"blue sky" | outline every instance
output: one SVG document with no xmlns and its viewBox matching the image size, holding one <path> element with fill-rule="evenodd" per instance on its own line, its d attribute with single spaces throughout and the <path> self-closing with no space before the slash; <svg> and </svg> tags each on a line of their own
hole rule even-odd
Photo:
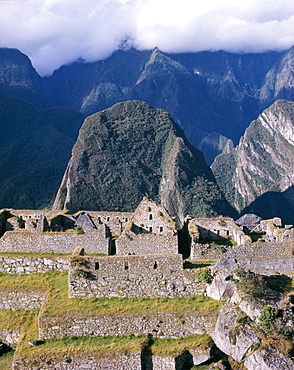
<svg viewBox="0 0 294 370">
<path fill-rule="evenodd" d="M 239 2 L 230 0 L 115 0 L 0 0 L 0 47 L 8 47 L 17 48 L 30 57 L 34 66 L 41 75 L 48 75 L 61 65 L 80 59 L 92 61 L 106 58 L 118 48 L 131 46 L 141 50 L 157 47 L 166 52 L 184 52 L 206 50 L 224 50 L 234 52 L 261 52 L 269 50 L 286 50 L 294 44 L 294 1 L 286 0 L 248 0 Z"/>
</svg>

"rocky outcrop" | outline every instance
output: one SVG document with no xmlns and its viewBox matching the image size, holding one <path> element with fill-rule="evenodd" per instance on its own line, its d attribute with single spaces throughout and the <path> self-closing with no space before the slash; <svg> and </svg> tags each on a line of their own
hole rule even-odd
<svg viewBox="0 0 294 370">
<path fill-rule="evenodd" d="M 294 155 L 294 102 L 279 100 L 261 114 L 258 119 L 252 122 L 241 139 L 239 145 L 229 153 L 219 155 L 213 164 L 212 169 L 219 185 L 229 201 L 239 212 L 254 213 L 263 218 L 281 217 L 286 223 L 293 223 L 294 195 L 293 159 Z"/>
<path fill-rule="evenodd" d="M 212 274 L 213 278 L 212 282 L 207 288 L 207 295 L 212 298 L 218 300 L 226 300 L 232 297 L 236 289 L 235 284 L 230 281 L 230 277 L 232 277 L 234 272 L 239 266 L 234 258 L 227 257 L 210 266 L 210 270 Z"/>
<path fill-rule="evenodd" d="M 256 298 L 254 293 L 243 289 L 244 285 L 251 284 L 249 277 L 252 278 L 252 272 L 246 278 L 246 272 L 238 270 L 239 265 L 233 258 L 226 258 L 213 265 L 210 268 L 213 278 L 212 282 L 207 289 L 207 294 L 222 299 L 224 294 L 228 302 L 221 308 L 212 337 L 217 347 L 223 352 L 237 361 L 244 363 L 246 369 L 251 370 L 286 370 L 294 368 L 294 362 L 276 347 L 270 347 L 263 342 L 265 334 L 270 338 L 275 338 L 277 345 L 282 341 L 293 337 L 293 317 L 292 306 L 287 296 L 266 287 L 263 287 L 260 293 L 262 296 Z M 264 308 L 268 312 L 274 313 L 270 320 L 262 318 L 264 314 Z M 254 284 L 262 284 L 261 280 L 255 279 Z M 252 284 L 252 290 L 257 289 Z"/>
<path fill-rule="evenodd" d="M 260 340 L 253 329 L 249 325 L 239 324 L 238 321 L 242 314 L 242 312 L 239 308 L 231 307 L 227 305 L 221 309 L 216 325 L 215 330 L 213 334 L 213 339 L 218 348 L 225 353 L 230 356 L 236 361 L 240 362 L 251 353 L 254 346 L 259 346 Z"/>
<path fill-rule="evenodd" d="M 245 367 L 249 370 L 293 370 L 294 366 L 294 362 L 275 348 L 271 347 L 267 347 L 256 351 L 247 358 L 244 363 Z"/>
<path fill-rule="evenodd" d="M 188 143 L 182 132 L 176 125 L 168 113 L 160 109 L 154 109 L 145 103 L 137 101 L 129 101 L 122 103 L 118 103 L 111 108 L 88 117 L 83 124 L 60 188 L 54 203 L 54 208 L 76 210 L 82 209 L 112 211 L 116 210 L 125 211 L 133 211 L 144 195 L 148 194 L 153 200 L 158 199 L 172 215 L 183 221 L 185 214 L 215 215 L 219 213 L 226 214 L 231 211 L 215 183 L 214 177 L 205 162 L 202 153 Z"/>
</svg>

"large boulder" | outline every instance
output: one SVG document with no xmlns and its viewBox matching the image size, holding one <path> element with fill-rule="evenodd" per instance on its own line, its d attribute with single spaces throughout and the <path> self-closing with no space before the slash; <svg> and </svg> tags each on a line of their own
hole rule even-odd
<svg viewBox="0 0 294 370">
<path fill-rule="evenodd" d="M 236 289 L 235 284 L 229 279 L 233 276 L 233 272 L 240 266 L 234 258 L 226 257 L 209 267 L 210 270 L 213 277 L 212 283 L 207 287 L 207 295 L 212 298 L 218 300 L 227 300 L 232 297 Z"/>
<path fill-rule="evenodd" d="M 245 361 L 244 366 L 249 370 L 294 370 L 294 362 L 290 358 L 286 356 L 275 348 L 271 347 L 267 347 L 258 350 L 250 355 Z"/>
<path fill-rule="evenodd" d="M 242 315 L 242 311 L 235 307 L 227 305 L 222 307 L 216 325 L 215 330 L 212 336 L 215 343 L 220 350 L 226 354 L 232 357 L 235 361 L 241 362 L 248 354 L 252 352 L 252 348 L 260 343 L 260 340 L 257 336 L 255 332 L 250 326 L 249 324 L 243 324 L 238 322 Z"/>
</svg>

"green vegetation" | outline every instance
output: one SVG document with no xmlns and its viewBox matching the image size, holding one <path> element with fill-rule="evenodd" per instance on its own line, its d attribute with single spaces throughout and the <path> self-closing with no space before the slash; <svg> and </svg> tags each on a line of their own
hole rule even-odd
<svg viewBox="0 0 294 370">
<path fill-rule="evenodd" d="M 84 234 L 84 230 L 83 230 L 82 226 L 75 226 L 74 229 L 75 233 L 78 234 Z"/>
<path fill-rule="evenodd" d="M 0 357 L 0 369 L 3 370 L 11 370 L 12 368 L 12 364 L 14 355 L 14 351 L 11 351 L 1 356 Z"/>
<path fill-rule="evenodd" d="M 250 237 L 252 241 L 253 242 L 257 242 L 258 240 L 259 239 L 264 237 L 265 235 L 265 233 L 261 232 L 249 232 L 248 234 Z"/>
<path fill-rule="evenodd" d="M 267 306 L 263 308 L 259 317 L 259 328 L 265 333 L 273 332 L 276 328 L 275 327 L 275 322 L 278 316 L 278 309 L 270 306 Z"/>
<path fill-rule="evenodd" d="M 270 276 L 264 276 L 264 280 L 266 284 L 266 286 L 270 288 L 280 292 L 284 294 L 289 294 L 293 292 L 294 292 L 294 283 L 293 278 L 291 278 L 285 275 L 272 275 Z"/>
<path fill-rule="evenodd" d="M 174 122 L 168 113 L 160 109 L 156 109 L 141 101 L 129 101 L 116 104 L 112 107 L 89 117 L 84 123 L 80 131 L 79 137 L 72 151 L 71 165 L 67 173 L 71 178 L 70 201 L 67 205 L 73 213 L 81 209 L 111 211 L 134 211 L 145 194 L 156 202 L 170 204 L 170 208 L 175 209 L 184 214 L 191 214 L 205 217 L 214 216 L 219 213 L 227 214 L 231 211 L 216 184 L 214 178 L 201 153 L 189 144 L 182 132 Z M 56 204 L 63 208 L 68 179 L 64 178 Z M 163 177 L 172 178 L 173 189 L 160 186 Z M 181 200 L 174 201 L 173 193 L 180 194 Z M 177 145 L 179 138 L 182 145 Z"/>
<path fill-rule="evenodd" d="M 174 339 L 170 338 L 166 339 L 154 338 L 151 339 L 151 350 L 153 354 L 161 356 L 172 356 L 180 353 L 185 350 L 201 348 L 202 349 L 209 348 L 213 346 L 213 341 L 209 335 L 204 334 L 202 335 L 193 335 L 183 338 L 176 338 Z"/>
<path fill-rule="evenodd" d="M 195 260 L 191 261 L 189 260 L 185 260 L 184 263 L 184 269 L 191 269 L 207 267 L 215 263 L 217 261 L 215 260 Z"/>
<path fill-rule="evenodd" d="M 237 282 L 237 286 L 240 291 L 245 295 L 247 299 L 254 300 L 258 298 L 264 297 L 266 294 L 266 286 L 265 281 L 262 276 L 256 274 L 249 271 L 244 270 L 243 268 L 239 268 L 236 273 L 240 280 Z"/>
<path fill-rule="evenodd" d="M 196 276 L 199 281 L 205 283 L 211 283 L 213 278 L 209 269 L 208 268 L 204 268 L 199 271 Z"/>
</svg>

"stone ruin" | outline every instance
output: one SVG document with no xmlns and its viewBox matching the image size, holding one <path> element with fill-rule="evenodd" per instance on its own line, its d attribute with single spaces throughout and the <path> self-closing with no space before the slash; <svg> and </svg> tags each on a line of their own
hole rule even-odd
<svg viewBox="0 0 294 370">
<path fill-rule="evenodd" d="M 180 253 L 180 242 L 179 233 L 186 231 L 191 251 L 191 260 L 211 259 L 220 260 L 224 257 L 235 257 L 241 266 L 268 274 L 276 271 L 290 275 L 294 271 L 293 229 L 290 225 L 283 228 L 281 219 L 261 220 L 252 226 L 252 230 L 263 232 L 272 242 L 251 243 L 250 237 L 243 232 L 244 225 L 237 225 L 230 217 L 200 218 L 186 217 L 182 230 L 177 230 L 175 221 L 163 207 L 144 197 L 134 213 L 82 211 L 70 216 L 66 211 L 34 211 L 5 209 L 0 212 L 0 251 L 18 252 L 20 256 L 1 256 L 0 261 L 0 273 L 13 274 L 59 271 L 68 271 L 69 297 L 81 298 L 118 297 L 122 298 L 139 297 L 161 297 L 165 298 L 180 297 L 203 294 L 207 285 L 199 282 L 196 276 L 196 270 L 183 268 L 183 259 Z M 160 336 L 162 331 L 169 336 L 175 337 L 203 333 L 213 334 L 219 320 L 218 313 L 214 312 L 207 316 L 184 313 L 180 315 L 173 314 L 145 315 L 134 317 L 130 326 L 128 316 L 121 315 L 117 318 L 104 316 L 75 318 L 40 317 L 38 322 L 40 339 L 85 335 L 126 335 L 134 333 Z M 43 292 L 33 291 L 28 295 L 26 291 L 14 293 L 3 291 L 1 293 L 0 305 L 2 309 L 41 308 L 46 300 Z M 196 354 L 192 350 L 172 358 L 152 356 L 152 364 L 159 369 L 182 369 L 188 361 L 191 366 L 197 364 Z M 121 360 L 126 368 L 132 368 L 131 357 L 138 357 L 134 362 L 134 368 L 148 368 L 146 361 L 142 366 L 142 352 L 125 358 L 118 357 L 112 366 L 113 370 Z M 87 363 L 91 366 L 103 366 L 107 356 L 100 359 L 86 358 L 82 359 L 72 358 L 74 370 Z M 21 256 L 21 253 L 73 253 L 72 257 L 47 257 Z M 6 332 L 4 328 L 0 333 L 0 338 L 7 339 L 7 343 L 15 344 L 20 334 L 16 332 Z M 14 370 L 30 369 L 32 364 L 28 362 L 14 362 Z M 224 243 L 223 247 L 211 247 L 209 243 Z M 42 369 L 51 369 L 47 363 L 39 362 Z M 210 356 L 209 350 L 205 356 L 202 352 L 199 356 L 209 360 Z M 103 253 L 104 257 L 84 255 L 89 254 Z M 228 248 L 227 241 L 233 242 Z M 56 359 L 56 367 L 61 362 Z"/>
</svg>

